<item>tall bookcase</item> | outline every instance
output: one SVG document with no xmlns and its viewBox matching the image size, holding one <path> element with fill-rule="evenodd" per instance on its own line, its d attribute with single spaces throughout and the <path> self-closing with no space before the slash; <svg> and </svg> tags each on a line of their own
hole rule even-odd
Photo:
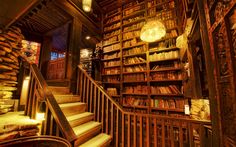
<svg viewBox="0 0 236 147">
<path fill-rule="evenodd" d="M 176 115 L 177 114 L 184 115 L 184 105 L 188 103 L 188 99 L 185 99 L 183 95 L 182 80 L 182 66 L 179 53 L 179 48 L 176 47 L 175 42 L 178 35 L 177 12 L 176 5 L 174 0 L 142 0 L 144 1 L 139 1 L 128 3 L 117 9 L 104 15 L 103 22 L 103 64 L 102 79 L 103 85 L 110 95 L 115 99 L 125 108 L 132 111 L 160 114 Z M 158 41 L 151 43 L 147 43 L 140 40 L 140 31 L 145 22 L 153 19 L 158 19 L 163 21 L 167 29 L 167 33 L 165 37 Z"/>
</svg>

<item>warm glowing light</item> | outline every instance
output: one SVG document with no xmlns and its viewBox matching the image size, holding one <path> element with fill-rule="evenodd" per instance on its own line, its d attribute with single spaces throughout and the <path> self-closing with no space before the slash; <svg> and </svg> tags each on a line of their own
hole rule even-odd
<svg viewBox="0 0 236 147">
<path fill-rule="evenodd" d="M 86 12 L 90 12 L 91 11 L 92 1 L 93 0 L 82 0 L 82 6 L 84 11 Z"/>
<path fill-rule="evenodd" d="M 91 37 L 90 36 L 86 36 L 86 40 L 89 40 Z"/>
<path fill-rule="evenodd" d="M 25 80 L 29 80 L 30 78 L 30 76 L 25 77 Z"/>
<path fill-rule="evenodd" d="M 38 113 L 40 112 L 36 113 L 36 120 L 41 121 L 45 120 L 44 115 L 45 117 L 45 113 Z"/>
<path fill-rule="evenodd" d="M 149 21 L 142 27 L 140 35 L 141 40 L 148 42 L 152 42 L 156 41 L 160 39 L 166 35 L 166 29 L 163 23 L 159 21 L 155 20 L 151 20 L 153 21 Z"/>
</svg>

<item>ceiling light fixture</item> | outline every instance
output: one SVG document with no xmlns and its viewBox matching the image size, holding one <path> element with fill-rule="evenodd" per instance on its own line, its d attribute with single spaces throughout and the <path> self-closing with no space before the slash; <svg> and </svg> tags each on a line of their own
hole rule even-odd
<svg viewBox="0 0 236 147">
<path fill-rule="evenodd" d="M 149 21 L 142 27 L 140 35 L 141 40 L 145 41 L 146 42 L 152 42 L 156 41 L 160 39 L 166 35 L 166 29 L 163 23 L 157 20 L 153 20 Z"/>
<path fill-rule="evenodd" d="M 92 37 L 89 36 L 86 36 L 85 39 L 88 40 Z"/>
<path fill-rule="evenodd" d="M 92 1 L 93 0 L 82 0 L 82 6 L 84 11 L 86 12 L 90 12 L 91 11 Z"/>
</svg>

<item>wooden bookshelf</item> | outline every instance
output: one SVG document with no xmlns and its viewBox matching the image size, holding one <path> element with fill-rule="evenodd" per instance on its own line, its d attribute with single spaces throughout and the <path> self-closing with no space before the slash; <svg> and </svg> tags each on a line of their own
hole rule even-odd
<svg viewBox="0 0 236 147">
<path fill-rule="evenodd" d="M 104 27 L 114 26 L 116 24 L 121 22 L 121 25 L 105 31 L 104 36 L 110 36 L 108 37 L 104 37 L 105 44 L 103 48 L 109 47 L 119 42 L 120 47 L 115 50 L 108 50 L 103 53 L 107 58 L 111 54 L 118 52 L 120 53 L 119 57 L 113 56 L 113 59 L 102 59 L 102 63 L 109 62 L 109 66 L 104 66 L 103 70 L 108 69 L 119 68 L 120 72 L 119 74 L 102 74 L 103 80 L 109 80 L 109 76 L 114 76 L 120 81 L 113 84 L 110 82 L 103 81 L 105 89 L 109 88 L 119 91 L 117 95 L 111 97 L 116 97 L 123 106 L 130 109 L 145 109 L 152 114 L 152 110 L 159 111 L 164 111 L 167 115 L 169 111 L 175 113 L 183 112 L 184 107 L 178 108 L 169 108 L 161 109 L 152 107 L 150 102 L 156 98 L 171 101 L 177 99 L 180 101 L 185 99 L 182 92 L 182 67 L 178 47 L 177 49 L 175 41 L 178 35 L 178 29 L 176 15 L 177 17 L 177 8 L 174 0 L 157 1 L 153 0 L 148 0 L 150 1 L 134 2 L 126 4 L 119 8 L 119 11 L 115 11 L 112 13 L 106 15 L 104 21 Z M 166 26 L 167 30 L 166 36 L 159 40 L 153 43 L 147 43 L 140 40 L 140 32 L 145 21 L 154 18 L 161 19 Z M 160 86 L 160 88 L 155 87 L 163 92 L 151 93 L 151 86 Z M 120 61 L 120 65 L 112 65 L 113 61 Z M 121 15 L 120 21 L 116 20 L 119 15 Z M 106 23 L 108 19 L 110 23 Z M 159 78 L 164 77 L 166 78 Z"/>
</svg>

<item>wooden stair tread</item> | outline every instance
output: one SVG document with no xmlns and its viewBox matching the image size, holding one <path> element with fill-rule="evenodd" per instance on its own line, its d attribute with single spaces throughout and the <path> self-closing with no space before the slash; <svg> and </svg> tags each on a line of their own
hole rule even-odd
<svg viewBox="0 0 236 147">
<path fill-rule="evenodd" d="M 77 119 L 81 119 L 85 117 L 93 116 L 93 113 L 87 112 L 83 112 L 85 113 L 82 113 L 74 115 L 67 117 L 68 122 L 69 121 L 72 121 Z"/>
<path fill-rule="evenodd" d="M 66 103 L 60 104 L 58 105 L 62 108 L 68 107 L 75 106 L 79 105 L 77 106 L 81 105 L 85 105 L 85 103 L 79 102 L 74 102 L 72 103 Z"/>
<path fill-rule="evenodd" d="M 93 121 L 92 121 L 85 123 L 81 125 L 74 127 L 73 128 L 73 129 L 75 133 L 78 137 L 78 138 L 83 135 L 91 131 L 91 132 L 97 129 L 97 128 L 100 129 L 101 127 L 101 123 Z"/>
<path fill-rule="evenodd" d="M 111 141 L 111 136 L 103 133 L 100 133 L 100 134 L 94 137 L 83 144 L 78 147 L 98 147 L 103 146 Z"/>
</svg>

